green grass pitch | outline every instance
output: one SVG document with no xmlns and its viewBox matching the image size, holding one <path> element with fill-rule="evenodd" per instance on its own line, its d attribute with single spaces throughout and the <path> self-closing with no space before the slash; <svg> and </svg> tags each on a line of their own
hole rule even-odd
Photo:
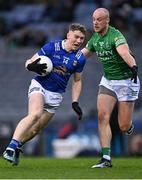
<svg viewBox="0 0 142 180">
<path fill-rule="evenodd" d="M 84 158 L 65 159 L 61 159 L 42 157 L 41 158 L 37 157 L 22 157 L 19 166 L 13 166 L 2 158 L 0 158 L 0 179 L 141 179 L 142 177 L 142 161 L 141 157 L 137 158 L 113 158 L 113 168 L 99 169 L 91 169 L 91 166 L 99 160 L 99 159 L 94 157 Z"/>
</svg>

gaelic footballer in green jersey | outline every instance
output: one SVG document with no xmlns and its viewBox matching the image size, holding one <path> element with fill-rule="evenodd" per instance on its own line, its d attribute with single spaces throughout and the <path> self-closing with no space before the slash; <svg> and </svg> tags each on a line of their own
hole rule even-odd
<svg viewBox="0 0 142 180">
<path fill-rule="evenodd" d="M 99 86 L 99 90 L 97 100 L 98 122 L 98 126 L 100 139 L 100 143 L 102 148 L 102 157 L 101 161 L 97 164 L 93 165 L 92 168 L 108 168 L 112 167 L 111 160 L 111 144 L 112 134 L 110 124 L 110 119 L 114 108 L 117 103 L 118 113 L 113 117 L 115 117 L 114 121 L 118 120 L 119 126 L 122 132 L 124 132 L 129 135 L 133 132 L 134 127 L 132 123 L 132 116 L 134 108 L 135 101 L 138 97 L 140 86 L 139 80 L 137 76 L 138 68 L 136 64 L 135 58 L 131 54 L 126 40 L 120 31 L 109 25 L 110 20 L 109 11 L 104 8 L 97 8 L 93 13 L 92 17 L 93 27 L 94 33 L 91 38 L 88 42 L 85 48 L 82 49 L 83 54 L 87 57 L 89 57 L 95 52 L 98 56 L 99 59 L 103 66 L 103 70 L 104 72 L 101 80 Z"/>
<path fill-rule="evenodd" d="M 107 79 L 112 80 L 116 80 L 127 79 L 131 77 L 132 75 L 130 68 L 118 53 L 117 54 L 116 47 L 117 47 L 122 44 L 126 44 L 126 40 L 122 34 L 121 32 L 110 26 L 107 32 L 104 36 L 100 36 L 98 33 L 94 33 L 90 40 L 89 41 L 86 46 L 87 49 L 92 52 L 96 52 L 96 53 L 103 65 L 104 71 L 104 75 Z"/>
</svg>

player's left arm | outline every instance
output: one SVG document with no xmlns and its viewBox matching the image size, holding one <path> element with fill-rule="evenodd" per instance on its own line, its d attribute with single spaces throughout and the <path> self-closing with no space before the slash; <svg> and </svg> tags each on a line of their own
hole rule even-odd
<svg viewBox="0 0 142 180">
<path fill-rule="evenodd" d="M 73 74 L 74 78 L 73 76 L 72 89 L 72 102 L 77 101 L 77 103 L 81 92 L 82 84 L 81 77 L 81 73 L 77 73 L 77 72 Z"/>
<path fill-rule="evenodd" d="M 78 102 L 82 87 L 81 74 L 83 73 L 79 73 L 75 72 L 74 75 L 72 85 L 72 107 L 77 114 L 78 114 L 79 120 L 83 119 L 82 118 L 82 114 L 83 114 Z"/>
<path fill-rule="evenodd" d="M 136 66 L 136 62 L 134 58 L 130 53 L 129 48 L 127 44 L 121 44 L 123 45 L 119 45 L 116 49 L 119 54 L 123 59 L 129 66 L 131 69 L 135 64 Z"/>
<path fill-rule="evenodd" d="M 132 81 L 133 79 L 136 84 L 137 82 L 137 78 L 138 68 L 136 62 L 134 58 L 130 53 L 129 48 L 127 44 L 121 44 L 123 45 L 119 45 L 116 49 L 118 53 L 122 58 L 128 65 L 130 68 L 132 72 Z"/>
</svg>

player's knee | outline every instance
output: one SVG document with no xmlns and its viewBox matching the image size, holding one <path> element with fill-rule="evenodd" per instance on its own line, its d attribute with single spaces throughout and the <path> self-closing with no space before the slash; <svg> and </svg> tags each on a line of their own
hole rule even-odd
<svg viewBox="0 0 142 180">
<path fill-rule="evenodd" d="M 40 112 L 37 112 L 33 113 L 28 116 L 32 117 L 30 119 L 32 120 L 33 124 L 37 123 L 42 114 Z"/>
<path fill-rule="evenodd" d="M 98 112 L 99 123 L 105 123 L 109 122 L 110 115 L 108 115 L 110 114 L 104 111 L 99 111 L 101 112 Z"/>
<path fill-rule="evenodd" d="M 129 128 L 129 125 L 127 124 L 120 124 L 119 126 L 122 132 L 126 132 Z"/>
</svg>

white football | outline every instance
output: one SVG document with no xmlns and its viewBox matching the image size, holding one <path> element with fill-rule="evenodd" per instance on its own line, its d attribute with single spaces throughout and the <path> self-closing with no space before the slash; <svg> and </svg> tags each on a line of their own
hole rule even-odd
<svg viewBox="0 0 142 180">
<path fill-rule="evenodd" d="M 44 55 L 40 56 L 39 55 L 40 61 L 39 62 L 40 64 L 44 64 L 44 62 L 47 66 L 46 70 L 45 68 L 46 73 L 42 73 L 41 77 L 42 76 L 45 76 L 51 72 L 53 68 L 53 64 L 50 58 L 46 56 L 42 56 Z"/>
</svg>

